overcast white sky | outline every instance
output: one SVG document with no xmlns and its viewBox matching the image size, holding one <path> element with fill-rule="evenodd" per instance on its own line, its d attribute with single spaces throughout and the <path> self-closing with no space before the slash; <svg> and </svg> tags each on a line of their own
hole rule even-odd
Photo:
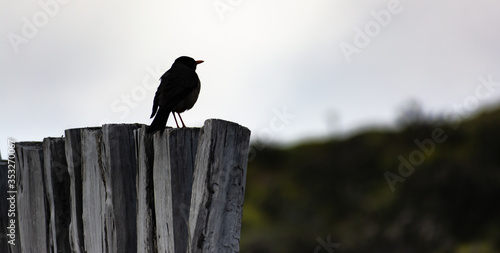
<svg viewBox="0 0 500 253">
<path fill-rule="evenodd" d="M 250 128 L 254 138 L 283 142 L 293 142 L 309 138 L 337 134 L 372 125 L 392 125 L 402 105 L 413 99 L 419 101 L 427 112 L 449 111 L 457 105 L 465 105 L 468 112 L 500 100 L 500 56 L 500 1 L 485 0 L 467 1 L 410 1 L 311 0 L 307 1 L 281 0 L 270 1 L 256 0 L 110 1 L 52 0 L 28 1 L 0 0 L 0 103 L 1 107 L 0 148 L 5 159 L 8 136 L 23 141 L 40 141 L 45 137 L 63 135 L 64 129 L 100 125 L 104 123 L 151 123 L 149 116 L 159 77 L 167 70 L 178 56 L 185 55 L 206 61 L 197 70 L 202 82 L 202 91 L 195 107 L 182 115 L 187 126 L 201 126 L 206 118 L 219 118 L 236 122 Z M 481 77 L 491 83 L 480 82 Z M 169 126 L 176 124 L 169 119 Z"/>
</svg>

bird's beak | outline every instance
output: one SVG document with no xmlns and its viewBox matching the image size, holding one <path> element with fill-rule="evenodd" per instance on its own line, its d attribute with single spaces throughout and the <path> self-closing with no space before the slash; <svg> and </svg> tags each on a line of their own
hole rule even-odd
<svg viewBox="0 0 500 253">
<path fill-rule="evenodd" d="M 202 63 L 205 61 L 201 60 L 196 60 L 198 61 L 195 61 L 197 65 Z"/>
</svg>

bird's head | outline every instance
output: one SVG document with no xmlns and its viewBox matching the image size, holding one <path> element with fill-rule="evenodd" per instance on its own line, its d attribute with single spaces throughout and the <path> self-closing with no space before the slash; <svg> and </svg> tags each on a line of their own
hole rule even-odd
<svg viewBox="0 0 500 253">
<path fill-rule="evenodd" d="M 196 70 L 196 66 L 205 61 L 199 60 L 194 60 L 193 58 L 186 56 L 181 56 L 175 60 L 174 64 L 180 64 L 185 66 L 191 69 Z"/>
</svg>

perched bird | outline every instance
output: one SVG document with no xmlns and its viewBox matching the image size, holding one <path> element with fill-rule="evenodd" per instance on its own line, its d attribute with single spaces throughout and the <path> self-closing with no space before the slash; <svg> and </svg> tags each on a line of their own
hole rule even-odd
<svg viewBox="0 0 500 253">
<path fill-rule="evenodd" d="M 201 87 L 200 81 L 195 71 L 198 64 L 202 63 L 204 61 L 195 61 L 192 57 L 182 56 L 177 58 L 170 69 L 164 73 L 161 78 L 161 82 L 156 92 L 153 103 L 151 118 L 155 117 L 153 121 L 147 130 L 148 133 L 152 133 L 165 128 L 170 113 L 172 113 L 177 126 L 179 129 L 179 125 L 175 116 L 175 112 L 177 113 L 182 123 L 182 128 L 186 127 L 180 115 L 183 112 L 193 107 L 198 98 Z"/>
</svg>

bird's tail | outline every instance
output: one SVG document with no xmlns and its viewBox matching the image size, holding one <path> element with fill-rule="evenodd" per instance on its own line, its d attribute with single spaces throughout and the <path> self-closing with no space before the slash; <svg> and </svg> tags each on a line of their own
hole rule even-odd
<svg viewBox="0 0 500 253">
<path fill-rule="evenodd" d="M 164 110 L 160 108 L 161 109 L 157 112 L 155 117 L 153 121 L 146 131 L 148 133 L 153 133 L 159 130 L 163 130 L 165 128 L 170 112 L 169 110 Z"/>
</svg>

